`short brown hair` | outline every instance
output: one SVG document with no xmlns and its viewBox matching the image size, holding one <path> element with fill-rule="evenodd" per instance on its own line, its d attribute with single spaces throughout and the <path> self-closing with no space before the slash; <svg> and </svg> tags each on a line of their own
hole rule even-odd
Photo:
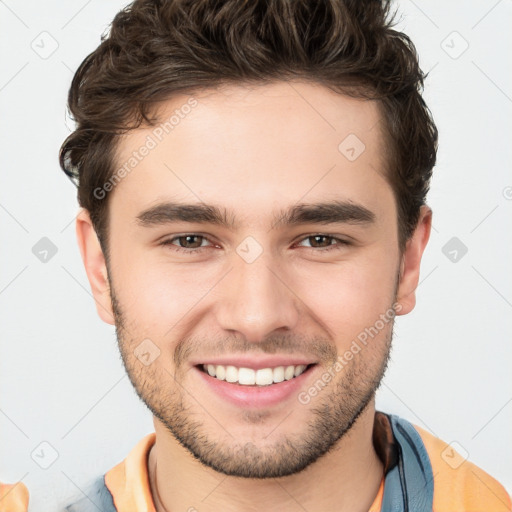
<svg viewBox="0 0 512 512">
<path fill-rule="evenodd" d="M 117 14 L 98 48 L 83 60 L 73 79 L 68 95 L 68 107 L 77 129 L 63 142 L 60 153 L 60 164 L 65 173 L 77 183 L 79 204 L 88 210 L 104 252 L 108 259 L 107 198 L 98 198 L 93 192 L 111 179 L 114 171 L 116 143 L 119 135 L 144 123 L 153 126 L 157 121 L 151 114 L 154 106 L 178 93 L 192 93 L 230 83 L 267 83 L 271 81 L 301 79 L 321 84 L 337 92 L 364 99 L 377 100 L 382 112 L 387 151 L 387 178 L 393 189 L 397 203 L 399 243 L 402 250 L 417 224 L 420 206 L 425 203 L 437 150 L 437 128 L 421 95 L 425 76 L 420 69 L 416 49 L 408 36 L 393 29 L 394 16 L 389 19 L 390 1 L 368 0 L 136 0 Z"/>
</svg>

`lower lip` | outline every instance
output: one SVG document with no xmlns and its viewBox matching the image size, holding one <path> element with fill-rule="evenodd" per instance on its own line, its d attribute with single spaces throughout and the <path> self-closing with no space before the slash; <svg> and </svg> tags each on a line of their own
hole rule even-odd
<svg viewBox="0 0 512 512">
<path fill-rule="evenodd" d="M 316 365 L 312 365 L 305 370 L 302 374 L 289 380 L 265 386 L 253 386 L 241 385 L 237 383 L 229 383 L 210 376 L 209 374 L 196 367 L 194 369 L 208 386 L 216 393 L 233 404 L 239 407 L 251 407 L 260 408 L 272 406 L 278 404 L 292 396 L 297 396 L 301 388 Z"/>
</svg>

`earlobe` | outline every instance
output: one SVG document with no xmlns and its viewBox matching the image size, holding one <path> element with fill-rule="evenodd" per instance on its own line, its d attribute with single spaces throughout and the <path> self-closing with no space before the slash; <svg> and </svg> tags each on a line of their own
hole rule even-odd
<svg viewBox="0 0 512 512">
<path fill-rule="evenodd" d="M 98 238 L 87 210 L 81 209 L 76 219 L 76 234 L 79 247 L 87 276 L 96 305 L 98 314 L 103 321 L 111 325 L 115 324 L 113 315 L 110 291 L 106 263 Z"/>
<path fill-rule="evenodd" d="M 403 315 L 409 313 L 414 309 L 416 302 L 416 290 L 419 280 L 421 259 L 430 236 L 432 220 L 432 211 L 428 206 L 423 205 L 420 210 L 420 216 L 415 231 L 407 243 L 401 260 L 400 269 L 400 277 L 396 300 L 401 306 L 397 315 Z"/>
</svg>

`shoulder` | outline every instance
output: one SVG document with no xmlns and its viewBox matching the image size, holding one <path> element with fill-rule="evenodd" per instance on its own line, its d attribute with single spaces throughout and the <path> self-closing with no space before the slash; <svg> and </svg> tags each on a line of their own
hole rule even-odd
<svg viewBox="0 0 512 512">
<path fill-rule="evenodd" d="M 479 467 L 467 460 L 465 456 L 456 451 L 454 447 L 429 433 L 416 425 L 412 425 L 419 434 L 429 456 L 434 480 L 434 495 L 433 512 L 454 512 L 458 511 L 471 512 L 512 512 L 512 503 L 509 495 L 503 486 L 495 479 Z"/>
<path fill-rule="evenodd" d="M 27 487 L 21 481 L 14 484 L 8 484 L 0 482 L 0 512 L 28 512 L 29 493 Z"/>
<path fill-rule="evenodd" d="M 96 512 L 99 510 L 103 512 L 115 512 L 116 510 L 111 493 L 106 486 L 104 476 L 101 476 L 90 482 L 80 498 L 67 505 L 64 510 L 67 512 Z"/>
<path fill-rule="evenodd" d="M 125 459 L 114 466 L 103 475 L 97 478 L 91 483 L 83 496 L 70 504 L 65 508 L 65 512 L 113 512 L 117 510 L 136 510 L 155 511 L 148 479 L 147 462 L 149 452 L 156 440 L 156 436 L 154 432 L 145 436 L 134 446 Z"/>
</svg>

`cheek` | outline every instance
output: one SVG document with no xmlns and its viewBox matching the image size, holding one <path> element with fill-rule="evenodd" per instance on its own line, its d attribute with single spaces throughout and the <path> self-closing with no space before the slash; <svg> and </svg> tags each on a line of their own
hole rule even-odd
<svg viewBox="0 0 512 512">
<path fill-rule="evenodd" d="M 118 258 L 119 263 L 115 266 L 114 277 L 114 286 L 120 303 L 127 317 L 136 321 L 138 326 L 154 336 L 165 336 L 171 328 L 175 333 L 183 329 L 189 317 L 193 317 L 195 312 L 201 308 L 202 302 L 213 289 L 224 272 L 215 270 L 211 267 L 200 270 L 191 265 L 178 265 L 163 261 L 149 261 L 147 255 L 133 251 L 129 258 Z"/>
<path fill-rule="evenodd" d="M 338 336 L 348 342 L 366 328 L 374 325 L 381 315 L 386 313 L 394 301 L 395 279 L 394 262 L 387 262 L 380 258 L 373 256 L 332 265 L 320 265 L 316 268 L 311 267 L 307 274 L 302 273 L 300 279 L 296 279 L 293 288 L 306 304 L 311 311 Z"/>
</svg>

